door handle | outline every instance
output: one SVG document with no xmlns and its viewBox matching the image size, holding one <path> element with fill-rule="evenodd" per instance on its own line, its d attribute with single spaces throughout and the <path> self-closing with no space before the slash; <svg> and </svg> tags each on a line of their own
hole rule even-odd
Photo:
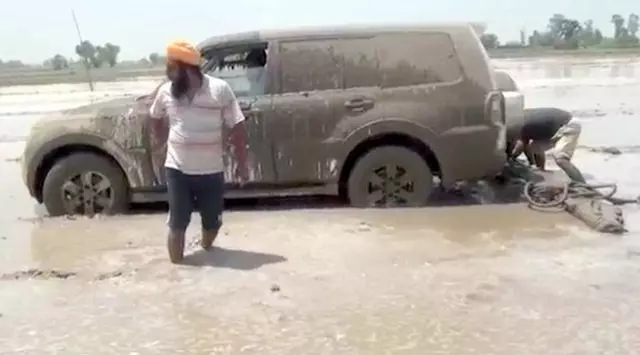
<svg viewBox="0 0 640 355">
<path fill-rule="evenodd" d="M 373 100 L 367 99 L 355 99 L 344 102 L 344 107 L 351 110 L 359 110 L 364 109 L 373 105 Z"/>
</svg>

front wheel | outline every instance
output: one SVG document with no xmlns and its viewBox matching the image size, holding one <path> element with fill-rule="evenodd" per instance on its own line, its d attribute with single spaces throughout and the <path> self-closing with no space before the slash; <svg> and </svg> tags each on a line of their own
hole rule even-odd
<svg viewBox="0 0 640 355">
<path fill-rule="evenodd" d="M 425 205 L 433 189 L 433 175 L 426 161 L 417 153 L 404 147 L 388 146 L 375 148 L 368 152 L 357 161 L 348 178 L 348 197 L 352 205 L 358 207 L 416 207 Z"/>
<path fill-rule="evenodd" d="M 128 206 L 128 192 L 126 180 L 119 167 L 107 158 L 91 153 L 76 153 L 57 161 L 46 176 L 43 188 L 43 201 L 50 215 L 54 216 L 82 214 L 86 215 L 105 214 L 115 214 L 125 212 Z"/>
</svg>

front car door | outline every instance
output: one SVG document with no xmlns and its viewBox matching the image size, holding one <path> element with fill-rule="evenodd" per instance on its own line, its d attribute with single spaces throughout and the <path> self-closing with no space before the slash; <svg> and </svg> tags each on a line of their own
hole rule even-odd
<svg viewBox="0 0 640 355">
<path fill-rule="evenodd" d="M 226 81 L 231 87 L 235 94 L 245 116 L 245 124 L 248 139 L 247 158 L 249 177 L 246 188 L 256 185 L 273 183 L 276 179 L 270 142 L 267 138 L 265 125 L 273 114 L 272 105 L 272 76 L 270 68 L 273 64 L 270 47 L 267 43 L 257 42 L 231 46 L 205 54 L 213 63 L 205 64 L 206 73 Z M 235 174 L 236 162 L 228 144 L 225 148 L 225 178 L 230 188 L 237 187 Z"/>
</svg>

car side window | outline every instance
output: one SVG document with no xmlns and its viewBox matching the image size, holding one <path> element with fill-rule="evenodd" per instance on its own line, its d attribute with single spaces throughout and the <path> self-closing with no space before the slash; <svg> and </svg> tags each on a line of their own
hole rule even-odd
<svg viewBox="0 0 640 355">
<path fill-rule="evenodd" d="M 336 52 L 337 40 L 307 40 L 303 41 L 281 42 L 280 52 L 281 74 L 281 87 L 283 93 L 341 89 L 343 85 L 342 67 L 340 58 Z"/>
<path fill-rule="evenodd" d="M 267 65 L 267 50 L 266 45 L 254 45 L 225 50 L 214 54 L 210 60 L 214 60 L 217 63 L 206 73 L 212 76 L 226 81 L 232 89 L 237 98 L 243 98 L 261 96 L 267 94 L 267 82 L 268 78 Z"/>
<path fill-rule="evenodd" d="M 371 38 L 346 38 L 338 41 L 335 53 L 340 56 L 341 65 L 343 69 L 344 88 L 371 87 L 378 87 L 381 83 L 381 79 L 375 45 Z"/>
<path fill-rule="evenodd" d="M 378 61 L 380 66 L 381 84 L 383 88 L 452 82 L 459 80 L 462 76 L 462 72 L 453 43 L 449 35 L 445 33 L 417 33 L 400 33 L 377 35 L 374 40 L 376 44 Z"/>
</svg>

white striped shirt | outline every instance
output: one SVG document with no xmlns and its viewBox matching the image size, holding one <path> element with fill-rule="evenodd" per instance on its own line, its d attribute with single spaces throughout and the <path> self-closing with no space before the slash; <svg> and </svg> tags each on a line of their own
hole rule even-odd
<svg viewBox="0 0 640 355">
<path fill-rule="evenodd" d="M 186 174 L 209 174 L 224 171 L 223 156 L 224 149 L 223 142 L 223 124 L 230 128 L 243 121 L 244 117 L 231 88 L 225 81 L 204 74 L 203 87 L 197 92 L 191 102 L 186 97 L 180 100 L 175 99 L 171 93 L 171 82 L 164 83 L 159 89 L 150 110 L 151 118 L 160 119 L 167 117 L 169 121 L 169 131 L 165 167 L 177 169 Z"/>
</svg>

